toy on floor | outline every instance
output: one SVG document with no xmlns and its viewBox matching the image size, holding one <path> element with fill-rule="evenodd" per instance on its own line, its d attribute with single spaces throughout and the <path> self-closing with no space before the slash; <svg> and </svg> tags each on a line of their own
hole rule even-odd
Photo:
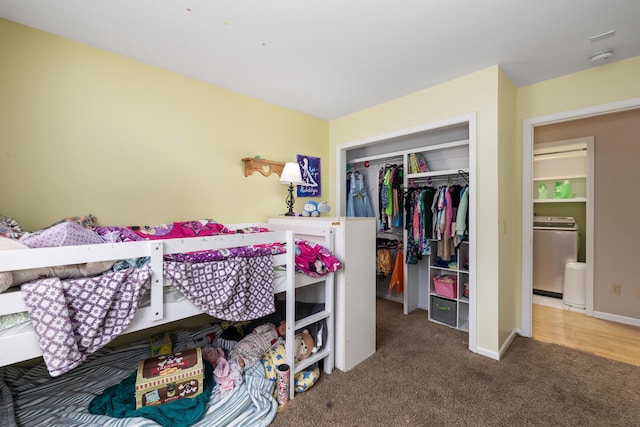
<svg viewBox="0 0 640 427">
<path fill-rule="evenodd" d="M 285 345 L 281 343 L 268 350 L 262 361 L 265 371 L 266 378 L 270 381 L 276 382 L 277 378 L 277 368 L 282 364 L 286 363 L 286 352 Z M 312 354 L 317 352 L 318 350 L 314 343 L 313 339 L 306 328 L 302 333 L 298 334 L 294 337 L 294 357 L 297 361 L 306 359 Z M 320 370 L 318 364 L 313 364 L 305 370 L 293 374 L 293 370 L 290 375 L 294 375 L 294 387 L 295 392 L 302 392 L 313 386 L 320 376 Z M 277 398 L 276 389 L 273 396 Z"/>
<path fill-rule="evenodd" d="M 277 327 L 271 323 L 266 323 L 255 328 L 251 333 L 240 340 L 233 350 L 229 353 L 229 360 L 237 362 L 242 368 L 247 369 L 251 367 L 256 363 L 260 361 L 269 348 L 277 342 L 279 338 L 286 335 L 286 324 L 283 320 Z"/>
<path fill-rule="evenodd" d="M 314 341 L 312 337 L 306 328 L 302 333 L 295 335 L 294 340 L 294 357 L 299 360 L 303 360 L 307 358 L 312 354 L 317 352 L 318 350 L 314 343 Z"/>
</svg>

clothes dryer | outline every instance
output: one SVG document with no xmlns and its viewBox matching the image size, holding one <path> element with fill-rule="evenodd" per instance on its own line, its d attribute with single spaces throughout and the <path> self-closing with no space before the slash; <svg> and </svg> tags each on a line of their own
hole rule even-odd
<svg viewBox="0 0 640 427">
<path fill-rule="evenodd" d="M 576 262 L 578 257 L 579 237 L 579 229 L 573 217 L 555 217 L 535 216 L 533 226 L 533 293 L 561 298 L 563 293 L 565 266 L 567 262 Z"/>
</svg>

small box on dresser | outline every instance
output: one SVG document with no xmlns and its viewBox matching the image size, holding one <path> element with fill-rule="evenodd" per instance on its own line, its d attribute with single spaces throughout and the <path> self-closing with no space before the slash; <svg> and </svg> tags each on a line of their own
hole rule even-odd
<svg viewBox="0 0 640 427">
<path fill-rule="evenodd" d="M 193 398 L 202 393 L 204 373 L 201 348 L 196 348 L 141 360 L 138 365 L 135 388 L 137 409 L 147 406 L 158 405 L 183 398 Z"/>
</svg>

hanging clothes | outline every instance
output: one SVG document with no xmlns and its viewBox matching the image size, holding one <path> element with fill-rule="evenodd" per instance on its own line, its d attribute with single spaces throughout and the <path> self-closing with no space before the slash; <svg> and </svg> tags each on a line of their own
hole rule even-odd
<svg viewBox="0 0 640 427">
<path fill-rule="evenodd" d="M 403 165 L 386 165 L 379 170 L 378 175 L 378 200 L 379 230 L 387 230 L 394 227 L 402 227 L 404 222 L 403 219 L 403 205 L 402 201 L 403 187 Z"/>
<path fill-rule="evenodd" d="M 404 289 L 404 259 L 402 247 L 400 246 L 397 251 L 395 263 L 388 290 L 390 293 L 395 287 L 396 291 L 396 295 L 402 293 Z"/>
<path fill-rule="evenodd" d="M 347 209 L 347 216 L 352 217 L 374 217 L 365 183 L 364 185 L 364 175 L 356 171 L 352 173 L 351 177 L 350 190 Z"/>
<path fill-rule="evenodd" d="M 393 272 L 394 264 L 394 258 L 395 252 L 398 247 L 399 243 L 397 239 L 392 239 L 384 237 L 376 237 L 377 276 L 381 278 L 386 278 Z"/>
<path fill-rule="evenodd" d="M 466 186 L 461 189 L 460 196 L 460 200 L 459 205 L 457 210 L 456 219 L 454 243 L 456 248 L 458 248 L 461 242 L 465 240 L 467 236 L 468 232 L 468 201 L 469 203 L 468 187 Z"/>
<path fill-rule="evenodd" d="M 430 246 L 429 242 L 433 235 L 433 227 L 432 204 L 437 191 L 434 187 L 410 187 L 404 194 L 405 226 L 407 234 L 406 262 L 409 264 L 416 264 L 422 257 L 430 254 Z"/>
<path fill-rule="evenodd" d="M 348 206 L 349 204 L 351 188 L 351 180 L 352 172 L 348 171 L 346 175 L 346 205 Z"/>
<path fill-rule="evenodd" d="M 393 175 L 391 180 L 391 184 L 393 196 L 393 227 L 403 227 L 402 203 L 403 187 L 404 175 L 403 166 L 401 165 L 396 167 Z"/>
<path fill-rule="evenodd" d="M 385 277 L 392 273 L 393 269 L 393 258 L 391 249 L 385 248 L 378 248 L 376 252 L 377 264 L 377 276 Z"/>
<path fill-rule="evenodd" d="M 453 243 L 453 237 L 451 232 L 453 216 L 453 203 L 451 194 L 452 192 L 450 186 L 448 185 L 442 189 L 438 205 L 439 212 L 438 213 L 438 244 L 437 255 L 444 260 L 450 260 L 455 251 Z"/>
</svg>

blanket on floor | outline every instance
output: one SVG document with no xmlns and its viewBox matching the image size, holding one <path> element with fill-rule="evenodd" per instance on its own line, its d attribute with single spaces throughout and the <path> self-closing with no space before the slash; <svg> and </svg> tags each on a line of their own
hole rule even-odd
<svg viewBox="0 0 640 427">
<path fill-rule="evenodd" d="M 29 369 L 10 366 L 0 368 L 0 391 L 4 382 L 10 391 L 6 402 L 0 402 L 7 412 L 0 411 L 0 425 L 64 427 L 76 426 L 80 427 L 158 427 L 158 423 L 150 419 L 141 417 L 119 418 L 88 413 L 88 405 L 93 399 L 110 387 L 119 383 L 134 371 L 138 361 L 151 356 L 148 338 L 113 349 L 107 346 L 89 356 L 85 362 L 65 375 L 51 378 L 43 362 Z M 272 394 L 274 387 L 265 377 L 264 368 L 259 364 L 244 372 L 244 380 L 229 393 L 221 393 L 219 384 L 215 384 L 211 393 L 205 414 L 192 427 L 224 426 L 229 427 L 267 427 L 276 415 L 278 405 Z M 196 331 L 180 331 L 173 334 L 175 351 L 183 350 L 195 340 L 210 333 L 219 336 L 222 332 L 218 324 Z"/>
<path fill-rule="evenodd" d="M 119 418 L 143 417 L 153 420 L 164 427 L 189 427 L 201 419 L 206 410 L 212 389 L 215 385 L 212 365 L 208 362 L 203 360 L 204 370 L 203 392 L 196 397 L 179 399 L 162 405 L 142 407 L 136 410 L 136 393 L 135 388 L 137 371 L 135 371 L 118 384 L 108 388 L 101 394 L 95 397 L 87 407 L 90 414 L 106 415 Z"/>
<path fill-rule="evenodd" d="M 138 269 L 131 268 L 94 277 L 61 281 L 57 278 L 49 278 L 23 284 L 21 290 L 42 349 L 44 360 L 51 376 L 58 376 L 74 368 L 84 361 L 88 355 L 98 350 L 111 341 L 126 329 L 134 316 L 144 292 L 148 289 L 151 272 L 149 266 Z"/>
</svg>

